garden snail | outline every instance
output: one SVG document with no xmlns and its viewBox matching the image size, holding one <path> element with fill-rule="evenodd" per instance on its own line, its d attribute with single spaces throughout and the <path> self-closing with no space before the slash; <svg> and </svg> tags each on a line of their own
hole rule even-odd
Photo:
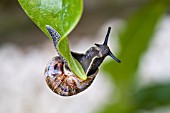
<svg viewBox="0 0 170 113">
<path fill-rule="evenodd" d="M 105 57 L 109 55 L 110 56 L 119 63 L 120 63 L 120 60 L 115 57 L 111 52 L 108 46 L 107 45 L 108 39 L 110 32 L 111 28 L 109 26 L 108 30 L 104 43 L 100 45 L 101 44 L 94 44 L 97 46 L 89 48 L 85 54 L 81 54 L 72 52 L 71 53 L 74 58 L 79 61 L 79 62 L 82 66 L 84 70 L 87 75 L 87 79 L 85 80 L 80 79 L 80 78 L 73 73 L 69 68 L 67 62 L 58 51 L 58 47 L 57 45 L 60 38 L 60 34 L 54 29 L 51 26 L 47 25 L 46 28 L 49 33 L 51 36 L 52 37 L 55 48 L 57 51 L 59 56 L 55 56 L 47 65 L 45 69 L 45 75 L 46 81 L 51 90 L 56 93 L 62 96 L 71 96 L 83 91 L 89 87 L 93 81 L 96 76 L 98 72 L 98 68 L 101 64 L 105 58 Z"/>
</svg>

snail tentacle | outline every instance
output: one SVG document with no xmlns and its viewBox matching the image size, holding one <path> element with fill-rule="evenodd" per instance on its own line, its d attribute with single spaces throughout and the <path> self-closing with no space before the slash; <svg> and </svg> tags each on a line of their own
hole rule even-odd
<svg viewBox="0 0 170 113">
<path fill-rule="evenodd" d="M 117 58 L 115 57 L 111 51 L 109 51 L 109 56 L 113 58 L 116 62 L 121 63 L 121 61 Z"/>
<path fill-rule="evenodd" d="M 108 27 L 108 30 L 106 35 L 105 40 L 103 44 L 103 45 L 107 45 L 109 36 L 110 35 L 111 27 Z"/>
<path fill-rule="evenodd" d="M 59 56 L 63 61 L 67 66 L 68 64 L 66 60 L 60 53 L 58 49 L 58 43 L 61 37 L 59 33 L 53 28 L 49 25 L 46 25 L 46 28 L 52 38 L 54 46 Z"/>
</svg>

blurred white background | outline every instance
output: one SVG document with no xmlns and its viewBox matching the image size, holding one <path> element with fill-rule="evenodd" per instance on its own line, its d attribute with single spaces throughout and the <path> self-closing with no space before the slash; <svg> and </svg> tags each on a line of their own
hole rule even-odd
<svg viewBox="0 0 170 113">
<path fill-rule="evenodd" d="M 18 45 L 7 43 L 0 46 L 0 60 L 1 64 L 0 71 L 0 112 L 3 113 L 48 113 L 73 113 L 77 112 L 86 113 L 93 113 L 100 107 L 108 101 L 108 97 L 112 94 L 114 88 L 111 88 L 111 83 L 107 77 L 100 71 L 93 83 L 88 89 L 81 93 L 77 95 L 70 97 L 62 97 L 53 93 L 46 85 L 43 72 L 45 67 L 47 63 L 56 53 L 52 43 L 53 42 L 47 41 L 40 46 L 41 47 L 31 46 L 26 48 L 22 48 Z M 156 33 L 149 49 L 142 59 L 140 67 L 140 72 L 141 77 L 139 82 L 143 85 L 149 84 L 155 82 L 159 82 L 167 80 L 170 81 L 170 41 L 169 36 L 170 26 L 170 17 L 165 16 L 160 23 L 157 28 L 157 33 Z M 111 20 L 102 25 L 95 37 L 90 40 L 86 37 L 82 37 L 83 40 L 76 44 L 70 43 L 71 47 L 74 51 L 78 51 L 80 52 L 84 51 L 90 47 L 96 42 L 101 43 L 103 40 L 107 30 L 108 26 L 112 26 L 111 37 L 109 41 L 109 45 L 113 48 L 115 48 L 114 53 L 118 50 L 117 35 L 117 29 L 124 23 L 122 20 L 114 19 L 116 20 Z M 108 57 L 106 61 L 111 59 Z"/>
<path fill-rule="evenodd" d="M 44 75 L 44 68 L 49 60 L 56 55 L 56 53 L 52 43 L 28 18 L 18 4 L 16 0 L 12 1 L 8 0 L 1 0 L 0 3 L 0 75 L 0 113 L 93 113 L 105 104 L 109 104 L 109 98 L 116 89 L 112 87 L 111 82 L 108 77 L 100 70 L 98 75 L 90 87 L 80 94 L 70 97 L 62 97 L 53 93 L 48 87 L 45 82 Z M 71 34 L 70 33 L 69 39 L 71 50 L 78 52 L 84 52 L 96 43 L 102 43 L 106 34 L 107 29 L 110 25 L 112 27 L 111 36 L 109 40 L 109 47 L 114 48 L 112 51 L 116 56 L 119 50 L 118 35 L 119 28 L 126 24 L 126 19 L 147 0 L 112 0 L 114 1 L 107 0 L 104 2 L 100 0 L 96 5 L 96 1 L 87 0 L 85 3 L 85 10 L 82 19 L 79 24 Z M 150 47 L 141 59 L 140 68 L 138 73 L 142 76 L 139 77 L 139 83 L 143 86 L 159 82 L 170 81 L 170 17 L 167 13 L 162 19 L 160 23 L 157 27 L 157 31 L 153 39 L 150 43 Z M 169 107 L 152 111 L 152 113 L 169 113 L 170 111 Z M 109 56 L 105 61 L 112 60 Z M 142 111 L 142 113 L 147 113 L 149 112 Z"/>
</svg>

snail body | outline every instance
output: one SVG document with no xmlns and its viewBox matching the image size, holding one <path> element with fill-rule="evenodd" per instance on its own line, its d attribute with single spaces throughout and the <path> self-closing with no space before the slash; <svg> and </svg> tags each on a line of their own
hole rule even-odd
<svg viewBox="0 0 170 113">
<path fill-rule="evenodd" d="M 111 52 L 108 46 L 107 45 L 108 39 L 110 32 L 111 28 L 109 27 L 104 43 L 100 45 L 101 44 L 94 44 L 97 46 L 89 48 L 85 54 L 82 54 L 71 52 L 72 56 L 81 64 L 84 70 L 87 75 L 87 79 L 85 80 L 83 80 L 74 74 L 70 69 L 67 62 L 58 51 L 58 47 L 57 45 L 60 38 L 60 34 L 54 29 L 51 26 L 47 25 L 46 27 L 53 40 L 54 45 L 57 51 L 59 56 L 54 57 L 47 65 L 45 69 L 45 77 L 47 84 L 52 91 L 62 96 L 71 96 L 83 91 L 89 87 L 93 81 L 97 74 L 99 69 L 98 68 L 101 64 L 105 58 L 105 57 L 109 55 L 110 56 L 119 63 L 120 63 L 120 60 L 115 57 Z"/>
</svg>

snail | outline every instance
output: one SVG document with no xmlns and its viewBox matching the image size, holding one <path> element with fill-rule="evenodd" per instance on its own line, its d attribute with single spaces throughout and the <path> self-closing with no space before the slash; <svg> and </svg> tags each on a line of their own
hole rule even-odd
<svg viewBox="0 0 170 113">
<path fill-rule="evenodd" d="M 99 69 L 98 69 L 101 64 L 105 58 L 105 57 L 109 55 L 110 56 L 116 61 L 119 63 L 122 62 L 114 56 L 107 45 L 108 41 L 108 38 L 110 33 L 111 27 L 108 28 L 108 31 L 103 44 L 95 44 L 95 47 L 91 47 L 90 50 L 89 48 L 85 54 L 75 53 L 76 52 L 71 52 L 72 56 L 81 64 L 84 70 L 87 75 L 87 79 L 86 80 L 82 80 L 71 71 L 67 63 L 67 62 L 58 51 L 58 47 L 57 45 L 60 38 L 60 35 L 55 29 L 48 25 L 46 25 L 46 28 L 52 38 L 56 51 L 57 49 L 58 56 L 55 56 L 47 65 L 45 69 L 45 76 L 46 82 L 50 89 L 57 94 L 58 94 L 62 96 L 70 96 L 75 95 L 83 91 L 89 87 L 93 81 L 97 74 Z"/>
</svg>

